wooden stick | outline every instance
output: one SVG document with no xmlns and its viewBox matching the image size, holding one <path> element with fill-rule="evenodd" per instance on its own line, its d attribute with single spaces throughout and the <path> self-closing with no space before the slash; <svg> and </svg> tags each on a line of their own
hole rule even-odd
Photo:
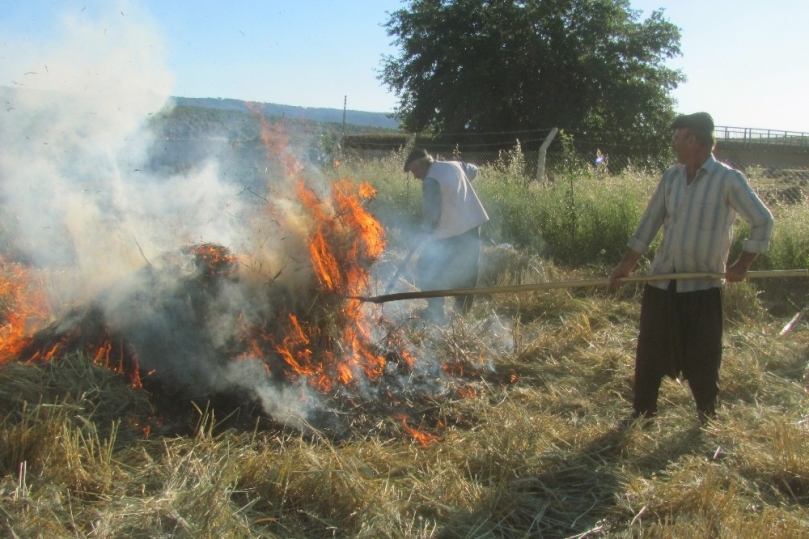
<svg viewBox="0 0 809 539">
<path fill-rule="evenodd" d="M 382 303 L 393 301 L 412 299 L 457 296 L 508 293 L 518 293 L 539 290 L 547 290 L 565 288 L 573 288 L 609 286 L 611 282 L 609 278 L 557 281 L 532 284 L 489 287 L 466 289 L 432 290 L 389 294 L 372 297 L 349 297 L 363 302 Z M 725 277 L 725 273 L 670 273 L 668 274 L 629 276 L 618 280 L 622 283 L 645 282 L 668 280 L 719 280 Z M 809 269 L 796 269 L 794 270 L 779 270 L 751 271 L 746 274 L 746 279 L 809 277 Z"/>
</svg>

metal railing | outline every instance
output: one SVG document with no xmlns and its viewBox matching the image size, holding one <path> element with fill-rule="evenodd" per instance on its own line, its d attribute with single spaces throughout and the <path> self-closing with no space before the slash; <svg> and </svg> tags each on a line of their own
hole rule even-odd
<svg viewBox="0 0 809 539">
<path fill-rule="evenodd" d="M 720 144 L 724 144 L 745 149 L 778 150 L 788 152 L 809 152 L 809 133 L 780 130 L 721 126 L 715 126 L 715 132 L 717 140 Z"/>
</svg>

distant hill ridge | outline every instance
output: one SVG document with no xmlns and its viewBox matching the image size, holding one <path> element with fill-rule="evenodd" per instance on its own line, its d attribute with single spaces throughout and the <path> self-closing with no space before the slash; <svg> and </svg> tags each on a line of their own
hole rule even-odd
<svg viewBox="0 0 809 539">
<path fill-rule="evenodd" d="M 343 110 L 330 108 L 315 108 L 267 103 L 255 103 L 262 107 L 265 115 L 273 117 L 282 117 L 299 120 L 306 120 L 315 122 L 343 124 Z M 249 102 L 230 98 L 192 98 L 173 96 L 170 98 L 179 106 L 203 108 L 248 113 L 253 111 L 247 106 Z M 399 123 L 396 119 L 392 118 L 390 113 L 357 111 L 358 110 L 346 110 L 345 116 L 346 124 L 385 129 L 399 129 Z M 54 92 L 45 90 L 20 89 L 0 85 L 0 99 L 8 105 L 17 99 L 21 92 L 31 94 L 48 95 Z"/>
<path fill-rule="evenodd" d="M 262 107 L 265 115 L 307 120 L 319 122 L 343 123 L 343 109 L 315 108 L 267 103 L 255 103 Z M 347 124 L 375 127 L 389 129 L 398 129 L 400 123 L 387 113 L 356 111 L 348 109 L 345 113 L 345 120 Z M 173 97 L 178 106 L 185 106 L 249 112 L 248 102 L 235 99 L 223 98 L 197 98 Z"/>
</svg>

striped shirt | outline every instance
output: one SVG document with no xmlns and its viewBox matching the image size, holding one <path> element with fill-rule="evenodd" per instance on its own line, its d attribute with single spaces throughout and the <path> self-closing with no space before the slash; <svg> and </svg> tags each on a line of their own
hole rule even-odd
<svg viewBox="0 0 809 539">
<path fill-rule="evenodd" d="M 696 173 L 695 180 L 688 186 L 685 164 L 675 165 L 666 170 L 634 234 L 628 243 L 629 248 L 642 254 L 646 252 L 662 225 L 663 237 L 657 250 L 650 270 L 652 274 L 698 272 L 724 273 L 733 233 L 733 224 L 738 214 L 750 225 L 750 233 L 743 245 L 743 251 L 758 253 L 768 251 L 773 225 L 773 216 L 754 192 L 743 174 L 716 160 L 712 155 Z M 677 292 L 703 290 L 721 285 L 721 280 L 682 280 L 677 282 Z M 648 284 L 664 289 L 668 287 L 670 281 L 656 281 Z"/>
</svg>

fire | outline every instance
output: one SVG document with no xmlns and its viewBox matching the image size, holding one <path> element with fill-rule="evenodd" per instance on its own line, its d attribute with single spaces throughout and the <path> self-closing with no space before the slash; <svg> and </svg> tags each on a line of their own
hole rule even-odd
<svg viewBox="0 0 809 539">
<path fill-rule="evenodd" d="M 298 374 L 308 376 L 316 374 L 317 370 L 312 364 L 312 353 L 309 339 L 297 319 L 294 315 L 289 315 L 288 331 L 281 344 L 276 346 L 276 350 L 280 353 L 284 361 Z"/>
<path fill-rule="evenodd" d="M 288 146 L 289 138 L 285 133 L 282 124 L 278 123 L 270 123 L 262 112 L 263 108 L 263 104 L 251 103 L 246 104 L 255 117 L 259 119 L 261 127 L 261 137 L 268 156 L 271 162 L 277 163 L 281 165 L 285 173 L 293 177 L 301 173 L 303 169 L 302 164 L 290 152 L 286 151 Z"/>
<path fill-rule="evenodd" d="M 374 198 L 376 196 L 377 192 L 370 184 L 366 182 L 359 186 L 359 195 L 361 198 L 369 200 Z"/>
<path fill-rule="evenodd" d="M 379 307 L 350 298 L 366 295 L 371 279 L 370 269 L 386 249 L 385 230 L 367 207 L 377 193 L 370 184 L 341 179 L 320 186 L 305 175 L 305 168 L 285 148 L 286 138 L 281 127 L 264 125 L 261 132 L 269 155 L 282 166 L 286 182 L 277 182 L 278 190 L 250 219 L 274 222 L 271 234 L 294 236 L 294 267 L 285 271 L 295 272 L 295 285 L 303 281 L 301 298 L 292 289 L 292 300 L 275 302 L 272 287 L 284 268 L 271 267 L 261 287 L 242 278 L 240 261 L 250 260 L 254 252 L 231 253 L 230 249 L 211 243 L 187 245 L 140 270 L 136 276 L 147 285 L 137 290 L 135 306 L 146 305 L 168 319 L 173 317 L 184 323 L 165 331 L 167 349 L 176 342 L 200 344 L 189 353 L 195 357 L 210 352 L 218 367 L 230 362 L 257 361 L 274 380 L 298 380 L 323 393 L 355 399 L 355 388 L 378 390 L 377 395 L 398 407 L 408 401 L 389 389 L 387 374 L 402 375 L 413 369 L 417 361 L 404 335 L 382 316 Z M 85 353 L 93 362 L 122 374 L 134 388 L 159 378 L 163 364 L 151 347 L 152 325 L 122 325 L 121 320 L 130 321 L 126 297 L 118 298 L 113 314 L 101 300 L 70 308 L 70 324 L 51 323 L 51 306 L 34 269 L 0 261 L 0 312 L 4 317 L 0 331 L 0 360 L 51 361 L 71 352 Z M 408 425 L 406 415 L 399 416 L 404 430 L 424 447 L 439 438 Z M 185 327 L 209 329 L 205 323 L 212 317 L 223 334 L 188 333 L 189 339 L 170 340 Z M 216 294 L 221 288 L 231 292 L 237 287 L 240 293 L 248 292 L 256 302 L 244 307 L 243 296 L 235 293 L 228 295 L 229 303 Z M 222 304 L 235 310 L 218 319 Z M 182 364 L 172 364 L 182 380 Z M 141 365 L 148 374 L 156 377 L 141 379 Z M 168 280 L 177 288 L 156 286 Z M 158 311 L 167 304 L 171 310 Z"/>
<path fill-rule="evenodd" d="M 10 263 L 0 260 L 0 270 L 4 275 L 4 279 L 0 279 L 0 303 L 4 316 L 0 330 L 0 363 L 15 359 L 19 354 L 30 342 L 30 336 L 37 327 L 50 318 L 51 314 L 51 306 L 44 292 L 42 283 L 36 281 L 33 271 L 20 264 Z M 56 352 L 52 349 L 51 354 Z"/>
<path fill-rule="evenodd" d="M 193 256 L 196 266 L 203 270 L 204 276 L 213 277 L 229 272 L 237 258 L 219 246 L 208 243 L 198 245 L 192 245 L 185 248 L 185 251 Z"/>
<path fill-rule="evenodd" d="M 330 391 L 336 382 L 348 386 L 360 372 L 370 380 L 377 379 L 383 372 L 386 362 L 373 343 L 371 315 L 360 302 L 345 298 L 359 295 L 367 288 L 370 278 L 369 267 L 384 251 L 385 244 L 383 227 L 361 204 L 362 195 L 373 196 L 374 190 L 370 186 L 358 187 L 348 180 L 340 180 L 331 185 L 331 200 L 324 201 L 301 180 L 296 185 L 296 193 L 313 224 L 309 242 L 309 252 L 314 275 L 325 296 L 323 300 L 335 306 L 340 322 L 339 329 L 331 334 L 325 334 L 313 327 L 304 327 L 295 315 L 290 314 L 282 342 L 274 344 L 275 349 L 296 374 L 308 376 L 310 382 L 321 390 Z M 314 355 L 312 342 L 317 340 L 319 353 Z"/>
<path fill-rule="evenodd" d="M 426 447 L 440 439 L 439 436 L 424 432 L 409 426 L 407 422 L 407 416 L 403 415 L 394 416 L 394 419 L 400 420 L 404 430 L 416 440 L 421 447 Z"/>
</svg>

